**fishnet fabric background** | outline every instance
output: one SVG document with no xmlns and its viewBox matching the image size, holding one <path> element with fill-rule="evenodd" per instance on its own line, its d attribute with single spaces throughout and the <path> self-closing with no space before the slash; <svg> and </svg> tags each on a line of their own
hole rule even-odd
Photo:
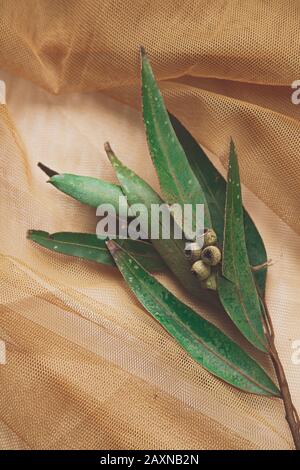
<svg viewBox="0 0 300 470">
<path fill-rule="evenodd" d="M 299 300 L 300 225 L 298 192 L 300 177 L 298 152 L 300 108 L 291 103 L 291 82 L 300 78 L 299 3 L 295 1 L 133 1 L 38 1 L 14 2 L 1 0 L 0 5 L 0 78 L 6 82 L 6 102 L 0 106 L 0 216 L 0 337 L 7 346 L 7 365 L 0 365 L 0 447 L 35 449 L 49 448 L 264 449 L 290 449 L 292 444 L 280 401 L 251 396 L 230 388 L 195 364 L 139 305 L 114 269 L 55 254 L 34 246 L 25 237 L 27 229 L 94 231 L 97 220 L 94 211 L 79 204 L 47 185 L 35 163 L 42 161 L 56 170 L 101 177 L 111 181 L 115 178 L 103 150 L 103 142 L 109 140 L 122 159 L 157 189 L 158 185 L 147 149 L 140 111 L 139 44 L 146 47 L 170 110 L 178 116 L 207 150 L 214 163 L 223 171 L 230 135 L 236 140 L 241 167 L 245 203 L 262 233 L 273 265 L 269 273 L 267 296 L 276 331 L 278 348 L 286 370 L 296 406 L 300 409 L 299 389 L 300 385 L 299 366 L 292 363 L 293 341 L 300 339 Z M 240 337 L 227 319 L 205 309 L 204 314 L 240 341 Z M 159 277 L 192 306 L 191 301 L 173 280 Z M 271 367 L 262 356 L 257 355 L 266 367 Z"/>
</svg>

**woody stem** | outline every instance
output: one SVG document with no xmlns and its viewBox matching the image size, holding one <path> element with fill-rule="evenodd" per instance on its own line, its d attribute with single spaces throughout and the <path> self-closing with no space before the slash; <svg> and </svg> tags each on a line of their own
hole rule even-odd
<svg viewBox="0 0 300 470">
<path fill-rule="evenodd" d="M 265 327 L 266 325 L 266 335 L 269 345 L 269 349 L 271 358 L 275 371 L 280 389 L 286 415 L 286 419 L 290 429 L 296 450 L 300 450 L 300 422 L 298 414 L 293 404 L 291 395 L 285 373 L 275 345 L 275 338 L 274 331 L 271 319 L 268 308 L 266 304 L 265 299 L 261 298 L 265 311 L 266 317 Z"/>
</svg>

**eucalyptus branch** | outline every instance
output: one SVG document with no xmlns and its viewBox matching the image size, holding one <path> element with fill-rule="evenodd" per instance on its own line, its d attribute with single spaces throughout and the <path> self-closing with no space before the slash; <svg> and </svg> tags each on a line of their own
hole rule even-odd
<svg viewBox="0 0 300 470">
<path fill-rule="evenodd" d="M 176 340 L 191 357 L 215 376 L 246 392 L 266 397 L 277 397 L 283 400 L 287 420 L 296 449 L 300 451 L 300 420 L 293 403 L 286 376 L 275 345 L 275 334 L 270 315 L 264 298 L 268 261 L 264 243 L 254 223 L 243 206 L 238 160 L 235 145 L 231 140 L 227 180 L 221 176 L 192 136 L 175 117 L 169 115 L 154 77 L 150 62 L 142 48 L 141 62 L 143 114 L 149 149 L 160 184 L 162 196 L 158 195 L 149 184 L 122 163 L 107 144 L 105 148 L 119 181 L 118 185 L 94 178 L 68 174 L 58 174 L 44 165 L 38 165 L 49 177 L 49 182 L 62 192 L 94 208 L 109 203 L 115 210 L 115 215 L 119 216 L 137 203 L 142 204 L 149 214 L 154 206 L 177 204 L 184 208 L 186 204 L 192 205 L 191 221 L 197 230 L 195 207 L 202 202 L 204 209 L 204 226 L 208 229 L 204 232 L 203 247 L 195 240 L 187 249 L 184 238 L 168 237 L 151 237 L 151 244 L 135 240 L 110 240 L 106 246 L 104 238 L 98 240 L 96 234 L 71 233 L 63 232 L 52 234 L 39 230 L 29 231 L 28 237 L 35 242 L 54 251 L 117 267 L 130 288 L 143 306 Z M 168 267 L 189 293 L 203 300 L 218 299 L 224 310 L 243 335 L 254 347 L 270 355 L 278 381 L 278 386 L 261 366 L 252 357 L 221 330 L 183 303 L 148 273 Z M 125 195 L 127 199 L 125 206 L 118 205 Z M 188 239 L 193 241 L 194 235 L 188 231 Z M 163 228 L 160 218 L 156 227 Z M 152 228 L 152 217 L 151 224 L 147 220 L 147 227 Z"/>
</svg>

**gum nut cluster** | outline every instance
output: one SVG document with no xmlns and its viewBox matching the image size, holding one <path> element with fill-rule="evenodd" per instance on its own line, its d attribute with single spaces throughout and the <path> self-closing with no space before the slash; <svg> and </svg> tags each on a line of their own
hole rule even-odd
<svg viewBox="0 0 300 470">
<path fill-rule="evenodd" d="M 215 245 L 217 241 L 217 237 L 215 231 L 211 229 L 207 229 L 204 233 L 204 242 L 202 250 L 198 244 L 199 243 L 193 242 L 188 244 L 185 251 L 186 255 L 189 260 L 193 262 L 192 270 L 203 284 L 203 287 L 214 290 L 216 281 L 215 278 L 215 274 L 211 272 L 211 267 L 216 266 L 221 260 L 221 252 L 219 248 Z"/>
</svg>

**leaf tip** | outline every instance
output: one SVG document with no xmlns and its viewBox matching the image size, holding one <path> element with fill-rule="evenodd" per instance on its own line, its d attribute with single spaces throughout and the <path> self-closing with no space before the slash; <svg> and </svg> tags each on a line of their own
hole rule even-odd
<svg viewBox="0 0 300 470">
<path fill-rule="evenodd" d="M 113 167 L 117 167 L 118 165 L 118 160 L 116 156 L 111 147 L 109 142 L 105 142 L 104 147 L 106 153 L 108 158 L 113 166 Z"/>
<path fill-rule="evenodd" d="M 112 153 L 112 150 L 109 142 L 108 141 L 104 143 L 104 148 L 107 154 L 110 153 Z"/>
<path fill-rule="evenodd" d="M 111 147 L 109 142 L 105 142 L 104 144 L 104 148 L 106 153 L 108 157 L 111 162 L 115 159 L 115 155 Z"/>
<path fill-rule="evenodd" d="M 47 176 L 51 177 L 59 174 L 59 173 L 53 170 L 42 163 L 40 162 L 39 161 L 37 165 Z"/>
<path fill-rule="evenodd" d="M 142 60 L 144 57 L 146 57 L 146 53 L 145 49 L 143 45 L 141 45 L 140 48 L 140 55 Z"/>
<path fill-rule="evenodd" d="M 231 160 L 235 158 L 236 159 L 237 159 L 236 146 L 234 141 L 232 137 L 230 137 L 230 147 L 229 160 Z"/>
<path fill-rule="evenodd" d="M 36 237 L 34 236 L 49 236 L 49 233 L 41 230 L 29 229 L 26 233 L 26 238 L 31 240 L 36 241 L 34 238 Z"/>
<path fill-rule="evenodd" d="M 28 239 L 31 239 L 32 234 L 34 233 L 34 230 L 30 229 L 31 230 L 27 230 L 26 234 L 26 238 Z"/>
</svg>

